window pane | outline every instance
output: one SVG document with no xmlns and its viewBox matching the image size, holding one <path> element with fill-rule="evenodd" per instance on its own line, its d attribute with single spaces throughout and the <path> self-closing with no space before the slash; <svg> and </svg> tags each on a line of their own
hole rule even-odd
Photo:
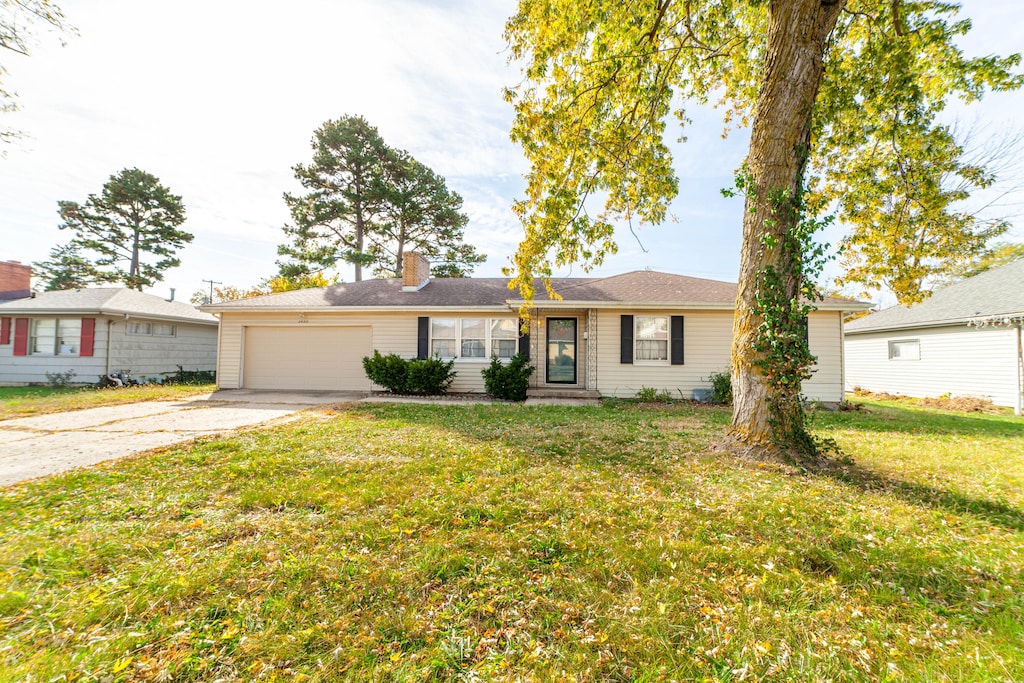
<svg viewBox="0 0 1024 683">
<path fill-rule="evenodd" d="M 478 339 L 482 340 L 486 338 L 487 330 L 487 323 L 486 319 L 463 319 L 461 323 L 462 338 L 467 339 Z"/>
<path fill-rule="evenodd" d="M 668 357 L 667 352 L 668 342 L 663 340 L 636 340 L 635 360 L 667 360 Z"/>
<path fill-rule="evenodd" d="M 565 341 L 574 342 L 576 338 L 576 319 L 561 319 L 557 320 L 548 320 L 548 341 Z"/>
<path fill-rule="evenodd" d="M 126 330 L 128 334 L 139 335 L 147 335 L 151 334 L 151 324 L 143 322 L 128 322 Z"/>
<path fill-rule="evenodd" d="M 58 342 L 57 344 L 58 354 L 67 355 L 73 355 L 78 353 L 81 335 L 81 319 L 76 319 L 72 320 L 58 320 Z"/>
<path fill-rule="evenodd" d="M 494 339 L 492 342 L 492 355 L 501 358 L 511 358 L 517 353 L 517 340 L 503 339 Z"/>
<path fill-rule="evenodd" d="M 456 319 L 431 318 L 431 337 L 437 339 L 456 339 Z"/>
<path fill-rule="evenodd" d="M 889 359 L 912 360 L 920 360 L 920 344 L 919 340 L 904 340 L 900 341 L 889 341 Z"/>
<path fill-rule="evenodd" d="M 431 352 L 431 356 L 439 356 L 445 358 L 452 358 L 456 356 L 456 341 L 453 339 L 436 339 L 432 341 Z"/>
<path fill-rule="evenodd" d="M 462 350 L 461 357 L 468 357 L 481 358 L 485 357 L 485 345 L 483 340 L 471 340 L 463 339 L 462 344 Z"/>
<path fill-rule="evenodd" d="M 636 339 L 668 339 L 668 317 L 636 317 Z"/>
<path fill-rule="evenodd" d="M 31 353 L 35 354 L 52 355 L 55 350 L 56 334 L 56 319 L 35 319 L 32 323 Z"/>
<path fill-rule="evenodd" d="M 153 327 L 153 332 L 154 336 L 175 336 L 175 326 L 171 324 L 155 324 Z"/>
<path fill-rule="evenodd" d="M 514 339 L 518 338 L 518 321 L 511 319 L 496 319 L 491 321 L 491 333 L 492 339 Z"/>
</svg>

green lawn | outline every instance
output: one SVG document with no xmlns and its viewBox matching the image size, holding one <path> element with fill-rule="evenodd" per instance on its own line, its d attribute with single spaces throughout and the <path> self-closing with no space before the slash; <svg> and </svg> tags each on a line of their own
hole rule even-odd
<svg viewBox="0 0 1024 683">
<path fill-rule="evenodd" d="M 0 420 L 43 414 L 152 400 L 168 400 L 216 391 L 216 385 L 167 385 L 99 388 L 90 387 L 74 387 L 56 388 L 45 386 L 15 387 L 0 387 Z"/>
<path fill-rule="evenodd" d="M 1021 681 L 1024 677 L 1024 424 L 1011 416 L 947 414 L 874 404 L 861 411 L 815 415 L 817 433 L 836 439 L 856 464 L 837 475 L 812 475 L 713 456 L 706 449 L 729 422 L 726 410 L 687 406 L 634 406 L 620 403 L 593 407 L 358 405 L 307 413 L 296 422 L 0 490 L 0 680 L 189 681 L 473 680 L 542 681 L 772 680 Z"/>
</svg>

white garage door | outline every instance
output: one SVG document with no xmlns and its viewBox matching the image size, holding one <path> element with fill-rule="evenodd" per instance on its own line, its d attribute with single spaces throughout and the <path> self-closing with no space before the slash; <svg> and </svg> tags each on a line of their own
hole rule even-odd
<svg viewBox="0 0 1024 683">
<path fill-rule="evenodd" d="M 372 335 L 370 327 L 304 327 L 247 327 L 245 331 L 244 348 L 243 387 L 252 389 L 327 390 L 370 390 L 370 384 L 362 366 L 362 358 L 371 354 Z"/>
</svg>

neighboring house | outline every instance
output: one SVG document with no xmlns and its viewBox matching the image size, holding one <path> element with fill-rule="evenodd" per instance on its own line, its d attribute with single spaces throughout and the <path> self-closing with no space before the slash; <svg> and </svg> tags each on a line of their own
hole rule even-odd
<svg viewBox="0 0 1024 683">
<path fill-rule="evenodd" d="M 1024 385 L 1024 364 L 1021 347 L 1021 326 L 1024 319 L 1024 260 L 987 271 L 939 290 L 922 303 L 912 307 L 899 306 L 880 311 L 846 324 L 845 345 L 847 362 L 846 387 L 920 397 L 931 397 L 946 394 L 990 399 L 995 405 L 1012 406 L 1021 414 Z"/>
<path fill-rule="evenodd" d="M 709 375 L 729 367 L 736 284 L 640 270 L 607 278 L 558 278 L 552 283 L 562 300 L 536 300 L 529 333 L 522 336 L 517 315 L 521 303 L 502 278 L 430 278 L 427 260 L 416 254 L 406 254 L 402 279 L 372 280 L 290 292 L 204 306 L 221 318 L 217 379 L 221 388 L 372 390 L 360 361 L 375 350 L 408 358 L 435 356 L 455 359 L 456 376 L 452 392 L 484 392 L 482 373 L 492 355 L 507 359 L 519 351 L 527 353 L 537 370 L 531 378 L 532 389 L 631 397 L 647 386 L 689 399 L 694 388 L 710 388 Z M 838 402 L 843 398 L 842 312 L 865 309 L 866 304 L 840 299 L 827 299 L 809 317 L 809 343 L 818 360 L 814 375 L 804 386 L 804 394 L 815 400 Z"/>
<path fill-rule="evenodd" d="M 22 385 L 48 382 L 47 373 L 75 372 L 72 383 L 92 384 L 111 372 L 129 371 L 134 378 L 159 377 L 177 371 L 179 365 L 188 370 L 214 370 L 216 363 L 217 321 L 214 316 L 199 311 L 191 305 L 124 288 L 85 289 L 34 293 L 16 299 L 0 300 L 0 385 Z M 9 263 L 0 263 L 0 284 L 4 284 L 2 271 Z"/>
</svg>

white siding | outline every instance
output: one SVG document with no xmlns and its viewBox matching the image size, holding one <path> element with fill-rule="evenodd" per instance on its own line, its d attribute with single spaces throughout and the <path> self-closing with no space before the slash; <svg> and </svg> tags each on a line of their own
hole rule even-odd
<svg viewBox="0 0 1024 683">
<path fill-rule="evenodd" d="M 100 316 L 86 316 L 95 318 L 94 355 L 90 357 L 41 355 L 13 356 L 13 316 L 12 320 L 11 344 L 0 345 L 0 384 L 15 385 L 47 383 L 46 372 L 64 372 L 72 369 L 77 373 L 72 381 L 76 383 L 93 384 L 109 371 L 128 370 L 134 377 L 159 377 L 176 371 L 179 364 L 187 370 L 213 370 L 215 366 L 217 331 L 216 326 L 175 323 L 177 335 L 173 337 L 131 336 L 125 334 L 125 323 L 123 319 Z M 108 347 L 110 351 L 110 364 L 106 360 Z M 79 316 L 56 316 L 63 318 L 75 318 Z"/>
<path fill-rule="evenodd" d="M 597 389 L 605 396 L 632 397 L 643 387 L 653 387 L 659 390 L 666 390 L 675 396 L 691 397 L 693 388 L 711 388 L 709 378 L 712 373 L 730 369 L 733 313 L 725 311 L 697 311 L 675 310 L 653 311 L 601 310 L 597 314 Z M 639 315 L 684 315 L 684 365 L 654 365 L 624 364 L 620 362 L 620 318 L 622 314 Z M 842 398 L 842 350 L 839 313 L 835 312 L 814 312 L 809 317 L 809 336 L 810 350 L 818 359 L 812 378 L 803 385 L 803 394 L 814 401 L 839 402 Z"/>
<path fill-rule="evenodd" d="M 537 369 L 531 379 L 531 386 L 544 386 L 544 331 L 539 322 L 547 317 L 578 317 L 578 386 L 597 390 L 605 396 L 633 397 L 642 386 L 653 387 L 690 398 L 693 388 L 710 388 L 709 374 L 729 368 L 733 314 L 728 311 L 691 311 L 681 310 L 643 311 L 590 309 L 570 312 L 541 311 L 535 314 L 531 336 L 531 359 Z M 395 353 L 404 358 L 414 358 L 417 352 L 417 314 L 407 312 L 353 313 L 306 313 L 301 324 L 298 313 L 224 313 L 221 317 L 218 365 L 218 383 L 223 388 L 240 388 L 242 381 L 243 338 L 245 326 L 368 326 L 372 328 L 372 347 L 384 354 Z M 684 365 L 624 365 L 619 362 L 620 314 L 645 315 L 684 315 Z M 835 312 L 811 313 L 809 326 L 811 352 L 819 357 L 815 375 L 804 385 L 804 394 L 814 400 L 837 402 L 842 399 L 842 349 L 839 313 Z M 488 361 L 458 359 L 454 367 L 457 373 L 451 392 L 484 392 L 481 370 L 488 365 Z M 500 315 L 454 310 L 443 313 L 444 317 L 496 317 Z M 592 386 L 587 386 L 587 377 L 595 378 Z M 589 339 L 583 340 L 583 333 L 589 331 Z"/>
<path fill-rule="evenodd" d="M 221 317 L 218 365 L 218 383 L 221 388 L 240 388 L 242 381 L 242 364 L 244 327 L 249 326 L 347 326 L 372 328 L 371 348 L 385 354 L 394 353 L 404 358 L 415 358 L 417 354 L 418 314 L 405 312 L 387 313 L 314 313 L 307 313 L 300 324 L 299 313 L 224 313 Z M 481 371 L 490 361 L 457 359 L 455 363 L 456 378 L 449 390 L 455 392 L 484 392 Z M 499 317 L 495 314 L 453 311 L 444 313 L 444 317 Z"/>
<path fill-rule="evenodd" d="M 810 352 L 817 358 L 811 378 L 803 383 L 802 394 L 812 400 L 828 402 L 840 402 L 843 397 L 843 340 L 841 322 L 841 313 L 837 311 L 811 312 L 808 318 L 808 337 Z"/>
<path fill-rule="evenodd" d="M 73 320 L 82 316 L 21 316 L 11 315 L 11 343 L 0 345 L 0 385 L 13 385 L 44 384 L 48 382 L 46 373 L 62 373 L 72 369 L 77 374 L 71 379 L 72 383 L 95 384 L 104 372 L 106 331 L 103 317 L 96 317 L 94 344 L 94 355 L 90 357 L 74 356 L 35 355 L 13 356 L 15 319 L 21 317 L 33 318 L 56 317 Z"/>
<path fill-rule="evenodd" d="M 1012 329 L 972 328 L 962 325 L 902 331 L 847 335 L 845 341 L 846 365 L 846 390 L 858 388 L 874 392 L 885 392 L 916 397 L 933 397 L 945 394 L 986 398 L 997 405 L 1015 406 L 1017 386 L 1016 332 Z M 920 339 L 920 360 L 889 360 L 888 341 Z"/>
<path fill-rule="evenodd" d="M 175 336 L 127 335 L 127 323 L 121 319 L 110 323 L 110 371 L 129 371 L 133 377 L 160 377 L 177 372 L 179 364 L 185 370 L 214 370 L 216 365 L 217 326 L 183 323 L 175 323 Z M 99 336 L 99 328 L 108 326 L 97 320 L 97 339 Z M 151 321 L 162 324 L 171 324 L 164 321 Z M 131 318 L 135 322 L 143 319 Z"/>
</svg>

